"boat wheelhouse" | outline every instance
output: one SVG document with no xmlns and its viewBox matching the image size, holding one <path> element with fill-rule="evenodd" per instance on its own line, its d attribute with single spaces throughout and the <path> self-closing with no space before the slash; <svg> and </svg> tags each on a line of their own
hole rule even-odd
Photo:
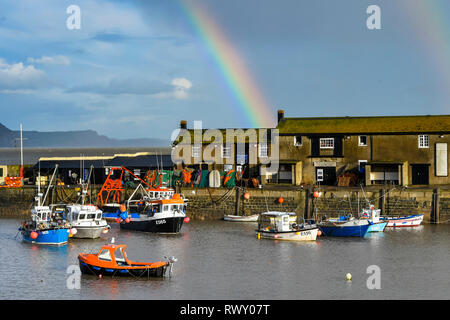
<svg viewBox="0 0 450 320">
<path fill-rule="evenodd" d="M 368 219 L 370 225 L 368 231 L 369 232 L 383 232 L 387 226 L 387 222 L 382 220 L 381 219 L 381 210 L 379 209 L 375 209 L 374 206 L 370 206 L 369 209 L 363 209 L 361 213 L 361 219 Z"/>
</svg>

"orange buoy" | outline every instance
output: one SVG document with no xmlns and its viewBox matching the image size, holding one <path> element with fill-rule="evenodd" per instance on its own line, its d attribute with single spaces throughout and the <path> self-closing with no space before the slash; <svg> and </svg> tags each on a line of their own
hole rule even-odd
<svg viewBox="0 0 450 320">
<path fill-rule="evenodd" d="M 32 239 L 36 239 L 38 237 L 38 233 L 34 231 L 33 230 L 30 234 L 30 236 Z"/>
<path fill-rule="evenodd" d="M 190 219 L 189 217 L 185 217 L 184 219 L 184 223 L 189 223 Z"/>
<path fill-rule="evenodd" d="M 247 192 L 244 193 L 244 197 L 247 201 L 250 197 L 250 194 Z"/>
<path fill-rule="evenodd" d="M 281 197 L 279 197 L 277 201 L 278 201 L 278 203 L 282 204 L 284 201 L 285 200 Z"/>
<path fill-rule="evenodd" d="M 127 223 L 129 223 L 131 221 L 130 218 L 126 218 L 125 221 Z"/>
<path fill-rule="evenodd" d="M 115 218 L 116 223 L 120 223 L 120 221 L 118 217 L 116 220 Z"/>
<path fill-rule="evenodd" d="M 317 232 L 317 236 L 321 236 L 322 234 L 321 230 L 318 230 Z"/>
<path fill-rule="evenodd" d="M 317 198 L 318 198 L 320 194 L 319 193 L 318 191 L 314 191 L 313 194 L 314 197 Z"/>
</svg>

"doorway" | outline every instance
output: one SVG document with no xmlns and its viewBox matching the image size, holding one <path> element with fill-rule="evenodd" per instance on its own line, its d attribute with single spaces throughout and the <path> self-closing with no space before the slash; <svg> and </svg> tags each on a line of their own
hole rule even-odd
<svg viewBox="0 0 450 320">
<path fill-rule="evenodd" d="M 413 164 L 411 165 L 412 171 L 412 184 L 415 185 L 428 185 L 429 183 L 429 165 L 427 164 Z"/>
</svg>

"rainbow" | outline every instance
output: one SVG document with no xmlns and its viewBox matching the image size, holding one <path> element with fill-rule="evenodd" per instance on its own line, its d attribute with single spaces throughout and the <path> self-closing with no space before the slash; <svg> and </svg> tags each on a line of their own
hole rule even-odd
<svg viewBox="0 0 450 320">
<path fill-rule="evenodd" d="M 400 12 L 405 12 L 410 20 L 412 26 L 415 30 L 410 33 L 414 36 L 414 40 L 420 44 L 423 51 L 428 57 L 429 62 L 434 74 L 438 77 L 436 81 L 443 91 L 447 93 L 447 97 L 445 97 L 441 103 L 444 111 L 450 111 L 450 26 L 448 23 L 449 15 L 444 13 L 449 12 L 450 5 L 447 1 L 441 2 L 434 0 L 411 1 L 409 0 L 396 3 L 400 8 Z"/>
<path fill-rule="evenodd" d="M 274 112 L 258 87 L 244 61 L 232 44 L 204 7 L 200 5 L 198 1 L 180 0 L 181 7 L 196 31 L 201 38 L 213 60 L 221 76 L 230 90 L 237 103 L 237 112 L 239 116 L 242 112 L 250 127 L 255 128 L 273 128 L 276 124 Z"/>
</svg>

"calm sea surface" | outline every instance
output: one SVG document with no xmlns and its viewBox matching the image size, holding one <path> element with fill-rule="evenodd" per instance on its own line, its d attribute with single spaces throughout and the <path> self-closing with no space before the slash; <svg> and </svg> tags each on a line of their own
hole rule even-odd
<svg viewBox="0 0 450 320">
<path fill-rule="evenodd" d="M 0 219 L 0 299 L 212 299 L 445 299 L 450 299 L 450 225 L 424 225 L 418 228 L 391 229 L 360 239 L 320 237 L 316 242 L 300 243 L 276 241 L 264 239 L 258 240 L 254 231 L 256 224 L 219 221 L 206 222 L 194 221 L 184 225 L 179 235 L 164 235 L 127 231 L 121 231 L 114 222 L 111 231 L 101 239 L 91 240 L 71 239 L 69 244 L 59 247 L 35 245 L 23 242 L 20 235 L 15 238 L 20 219 Z M 153 261 L 162 260 L 164 256 L 175 256 L 178 260 L 174 266 L 172 277 L 147 279 L 111 278 L 82 275 L 80 289 L 67 289 L 67 266 L 78 265 L 77 255 L 82 252 L 98 252 L 101 246 L 109 242 L 111 237 L 115 237 L 116 243 L 128 244 L 128 258 L 137 261 Z M 381 270 L 381 289 L 368 290 L 366 282 L 369 276 L 366 269 L 371 265 L 377 265 Z M 351 273 L 353 278 L 350 283 L 345 280 L 346 273 Z"/>
</svg>

